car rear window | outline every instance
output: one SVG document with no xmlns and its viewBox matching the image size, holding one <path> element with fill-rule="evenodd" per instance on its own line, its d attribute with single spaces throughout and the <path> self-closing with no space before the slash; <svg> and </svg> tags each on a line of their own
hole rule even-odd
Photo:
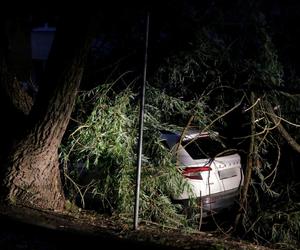
<svg viewBox="0 0 300 250">
<path fill-rule="evenodd" d="M 193 159 L 213 158 L 218 154 L 225 150 L 225 147 L 219 141 L 212 139 L 209 137 L 203 137 L 196 139 L 182 142 L 181 144 Z"/>
</svg>

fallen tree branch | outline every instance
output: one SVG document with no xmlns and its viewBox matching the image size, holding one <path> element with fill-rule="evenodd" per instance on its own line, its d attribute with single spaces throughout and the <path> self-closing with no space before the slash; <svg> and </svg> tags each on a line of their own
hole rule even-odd
<svg viewBox="0 0 300 250">
<path fill-rule="evenodd" d="M 214 123 L 230 113 L 239 107 L 242 103 L 245 97 L 245 95 L 243 95 L 239 102 L 240 103 L 238 103 L 234 106 L 221 115 L 216 118 L 208 125 L 203 129 L 201 130 L 204 132 L 206 132 Z"/>
<path fill-rule="evenodd" d="M 257 154 L 255 138 L 256 138 L 255 115 L 255 95 L 252 91 L 251 93 L 251 108 L 252 106 L 251 113 L 251 135 L 250 139 L 249 150 L 247 160 L 247 164 L 245 172 L 245 177 L 243 186 L 241 191 L 240 204 L 240 208 L 235 219 L 234 227 L 236 231 L 237 229 L 241 219 L 241 215 L 242 217 L 246 211 L 247 201 L 247 197 L 248 191 L 251 181 L 252 172 L 255 160 L 256 160 Z"/>
<path fill-rule="evenodd" d="M 274 124 L 278 124 L 277 129 L 280 134 L 287 142 L 296 152 L 300 153 L 300 146 L 297 142 L 287 131 L 280 122 L 281 120 L 281 118 L 276 115 L 270 103 L 269 102 L 265 102 L 265 106 L 267 111 L 267 115 L 268 115 Z"/>
</svg>

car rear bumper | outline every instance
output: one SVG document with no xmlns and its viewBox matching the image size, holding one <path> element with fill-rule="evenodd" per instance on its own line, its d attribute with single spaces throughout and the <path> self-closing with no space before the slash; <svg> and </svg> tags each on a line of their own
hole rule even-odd
<svg viewBox="0 0 300 250">
<path fill-rule="evenodd" d="M 204 217 L 206 215 L 213 214 L 219 212 L 219 211 L 230 207 L 236 202 L 238 202 L 238 198 L 240 190 L 239 188 L 235 188 L 235 189 L 228 190 L 226 191 L 197 198 L 197 201 L 200 207 L 202 207 Z M 188 206 L 189 202 L 189 198 L 184 200 L 178 200 L 176 201 L 186 206 Z"/>
<path fill-rule="evenodd" d="M 210 212 L 217 212 L 222 209 L 230 207 L 236 202 L 239 195 L 239 190 L 241 189 L 231 189 L 233 190 L 228 190 L 220 193 L 208 195 L 203 197 L 202 196 L 200 200 L 199 198 L 200 203 L 205 211 Z"/>
</svg>

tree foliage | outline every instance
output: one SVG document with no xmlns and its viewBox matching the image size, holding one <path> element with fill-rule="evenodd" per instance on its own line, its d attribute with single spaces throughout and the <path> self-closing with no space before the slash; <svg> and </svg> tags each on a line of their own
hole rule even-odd
<svg viewBox="0 0 300 250">
<path fill-rule="evenodd" d="M 112 83 L 100 86 L 79 96 L 76 117 L 79 123 L 69 137 L 64 147 L 65 159 L 69 160 L 74 170 L 72 174 L 76 173 L 78 181 L 82 181 L 78 164 L 83 164 L 87 170 L 98 175 L 93 177 L 95 184 L 92 191 L 94 198 L 100 200 L 104 209 L 117 212 L 131 217 L 133 210 L 135 179 L 138 115 L 137 95 L 131 85 L 120 91 L 116 91 Z M 176 163 L 171 153 L 160 141 L 160 130 L 178 130 L 185 126 L 190 116 L 196 115 L 194 124 L 203 126 L 203 104 L 197 100 L 186 102 L 164 93 L 149 85 L 147 86 L 143 158 L 142 182 L 141 191 L 141 217 L 147 220 L 155 221 L 178 226 L 183 223 L 183 216 L 179 214 L 179 207 L 173 204 L 171 200 L 172 195 L 181 193 L 187 185 L 182 176 L 176 167 Z M 89 109 L 90 113 L 84 113 Z"/>
<path fill-rule="evenodd" d="M 159 140 L 159 129 L 177 130 L 189 125 L 204 129 L 212 129 L 225 132 L 231 144 L 240 150 L 247 179 L 240 206 L 241 219 L 237 221 L 245 236 L 251 235 L 260 241 L 264 237 L 271 241 L 293 242 L 299 233 L 298 218 L 295 213 L 290 213 L 295 223 L 291 223 L 286 207 L 295 207 L 299 198 L 293 194 L 285 207 L 284 202 L 284 194 L 279 187 L 285 187 L 291 178 L 284 173 L 281 158 L 287 153 L 286 140 L 279 128 L 287 128 L 290 136 L 297 144 L 298 134 L 298 120 L 297 111 L 299 96 L 285 91 L 285 87 L 298 84 L 296 74 L 287 78 L 286 67 L 281 60 L 280 50 L 273 41 L 273 34 L 267 24 L 266 17 L 254 3 L 245 17 L 241 15 L 245 9 L 240 9 L 236 16 L 239 20 L 233 19 L 231 10 L 223 11 L 217 18 L 212 6 L 208 11 L 211 18 L 196 20 L 198 28 L 181 49 L 174 50 L 172 55 L 160 61 L 150 78 L 147 88 L 143 168 L 142 209 L 143 218 L 162 222 L 179 221 L 177 211 L 169 198 L 171 193 L 180 191 L 182 179 L 175 170 L 172 159 Z M 82 95 L 74 118 L 79 121 L 65 145 L 64 153 L 73 161 L 84 162 L 85 166 L 101 172 L 101 184 L 94 191 L 103 202 L 106 208 L 112 208 L 118 212 L 130 214 L 132 207 L 133 193 L 137 119 L 137 94 L 134 87 L 129 86 L 121 90 L 108 83 Z M 277 215 L 269 215 L 274 209 L 271 204 L 276 204 Z M 271 221 L 278 222 L 279 226 L 270 228 Z M 188 122 L 192 116 L 192 125 Z M 273 234 L 265 233 L 271 230 Z M 284 222 L 291 226 L 286 227 Z"/>
</svg>

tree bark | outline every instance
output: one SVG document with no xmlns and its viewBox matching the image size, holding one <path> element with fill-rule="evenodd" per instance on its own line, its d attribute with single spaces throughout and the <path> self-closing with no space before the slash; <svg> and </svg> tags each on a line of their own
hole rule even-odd
<svg viewBox="0 0 300 250">
<path fill-rule="evenodd" d="M 82 76 L 83 68 L 71 68 L 68 77 L 64 81 L 61 86 L 66 87 L 59 90 L 56 97 L 51 100 L 48 111 L 43 120 L 36 124 L 29 134 L 22 140 L 18 144 L 11 155 L 9 163 L 10 165 L 8 173 L 5 179 L 5 185 L 8 190 L 8 199 L 13 202 L 34 206 L 59 210 L 63 209 L 64 205 L 64 196 L 60 176 L 58 156 L 58 148 L 68 123 L 76 95 L 76 90 L 78 87 Z"/>
<path fill-rule="evenodd" d="M 3 183 L 4 197 L 10 203 L 20 204 L 37 207 L 42 209 L 63 210 L 65 203 L 65 199 L 61 181 L 58 157 L 58 149 L 70 118 L 79 85 L 82 78 L 84 66 L 91 41 L 91 31 L 88 27 L 89 22 L 80 20 L 76 14 L 71 18 L 67 16 L 65 22 L 62 22 L 62 28 L 58 29 L 49 60 L 48 69 L 45 76 L 43 84 L 44 90 L 42 90 L 30 115 L 34 125 L 16 145 L 13 149 L 7 162 Z"/>
</svg>

